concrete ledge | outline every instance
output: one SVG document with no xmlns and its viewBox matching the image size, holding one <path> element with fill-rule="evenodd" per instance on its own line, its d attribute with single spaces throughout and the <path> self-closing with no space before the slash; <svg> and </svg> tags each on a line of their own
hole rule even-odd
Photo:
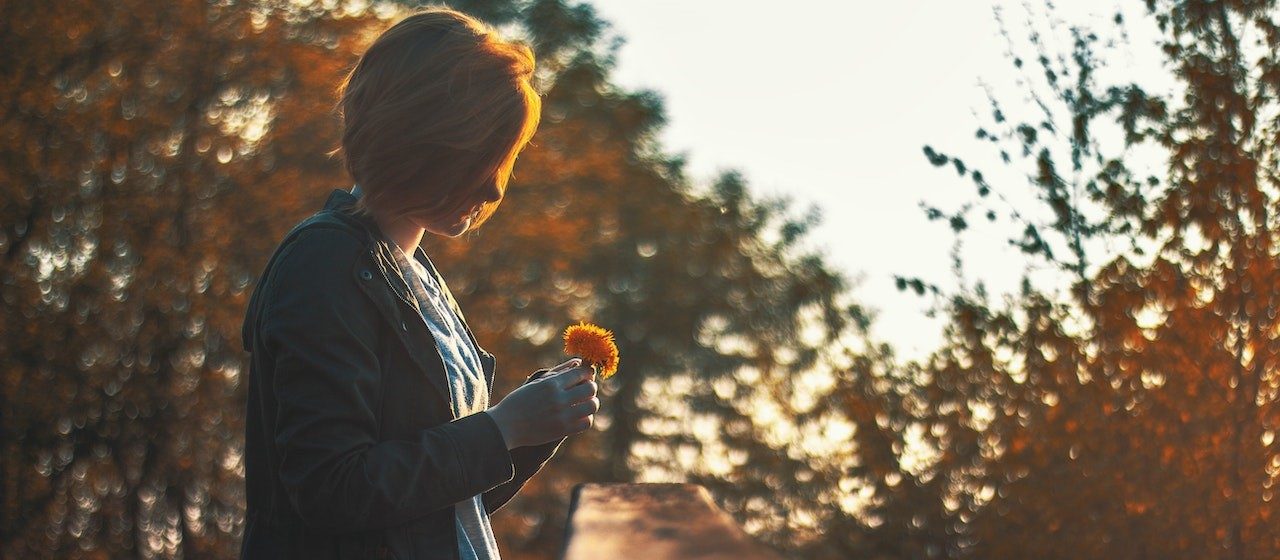
<svg viewBox="0 0 1280 560">
<path fill-rule="evenodd" d="M 639 558 L 656 560 L 681 559 L 779 560 L 780 556 L 751 540 L 734 522 L 727 513 L 718 508 L 705 488 L 692 484 L 589 484 L 577 485 L 572 496 L 563 560 L 589 560 L 623 558 Z"/>
</svg>

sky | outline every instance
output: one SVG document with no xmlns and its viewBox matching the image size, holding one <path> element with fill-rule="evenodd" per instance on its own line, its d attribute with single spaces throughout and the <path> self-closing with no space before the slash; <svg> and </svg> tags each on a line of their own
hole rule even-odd
<svg viewBox="0 0 1280 560">
<path fill-rule="evenodd" d="M 610 34 L 623 39 L 612 81 L 630 90 L 646 89 L 661 93 L 669 122 L 660 138 L 668 151 L 685 155 L 693 181 L 707 184 L 718 171 L 738 169 L 757 195 L 791 197 L 797 215 L 816 204 L 823 218 L 810 237 L 811 246 L 854 281 L 855 299 L 877 312 L 872 334 L 894 345 L 901 358 L 921 358 L 941 342 L 942 321 L 926 316 L 929 300 L 895 288 L 894 275 L 918 277 L 948 289 L 957 285 L 952 269 L 953 234 L 944 222 L 929 222 L 920 206 L 923 201 L 948 210 L 974 198 L 974 185 L 950 168 L 933 168 L 922 155 L 925 144 L 978 165 L 996 189 L 1018 205 L 1027 191 L 1020 172 L 997 165 L 994 150 L 974 138 L 975 130 L 989 120 L 990 106 L 983 83 L 1008 107 L 1029 107 L 992 11 L 999 7 L 1014 39 L 1025 38 L 1027 17 L 1044 18 L 1043 4 L 992 0 L 792 1 L 784 3 L 749 0 L 590 0 L 600 17 L 611 24 Z M 1027 262 L 1005 242 L 1016 231 L 1011 224 L 998 222 L 967 233 L 962 250 L 968 281 L 982 280 L 996 294 L 1013 291 Z M 1160 64 L 1153 47 L 1154 27 L 1141 16 L 1140 2 L 1125 2 L 1130 42 L 1112 58 L 1118 72 L 1158 79 Z M 1117 8 L 1114 1 L 1074 0 L 1057 5 L 1052 28 L 1063 35 L 1072 23 L 1107 27 Z"/>
</svg>

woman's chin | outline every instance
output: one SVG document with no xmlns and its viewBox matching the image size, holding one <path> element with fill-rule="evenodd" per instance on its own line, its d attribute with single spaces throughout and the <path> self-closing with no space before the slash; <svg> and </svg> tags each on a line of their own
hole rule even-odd
<svg viewBox="0 0 1280 560">
<path fill-rule="evenodd" d="M 437 235 L 451 238 L 459 236 L 469 230 L 473 219 L 468 215 L 453 224 L 445 226 L 436 225 L 425 229 L 430 232 Z"/>
</svg>

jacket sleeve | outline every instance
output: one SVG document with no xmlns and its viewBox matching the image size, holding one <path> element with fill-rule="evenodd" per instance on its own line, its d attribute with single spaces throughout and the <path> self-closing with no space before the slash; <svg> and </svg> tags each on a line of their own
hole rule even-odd
<svg viewBox="0 0 1280 560">
<path fill-rule="evenodd" d="M 306 524 L 339 532 L 379 529 L 397 526 L 508 482 L 516 474 L 497 423 L 486 413 L 474 414 L 419 432 L 414 439 L 378 441 L 378 406 L 381 382 L 376 340 L 380 317 L 355 283 L 374 280 L 357 279 L 354 268 L 365 250 L 360 240 L 338 229 L 321 229 L 299 235 L 275 265 L 273 286 L 264 309 L 261 330 L 263 345 L 274 365 L 270 382 L 277 404 L 275 443 L 279 459 L 278 476 L 292 504 Z"/>
<path fill-rule="evenodd" d="M 530 478 L 540 471 L 567 438 L 563 437 L 547 443 L 533 446 L 523 446 L 509 450 L 515 474 L 511 480 L 484 493 L 482 499 L 487 513 L 492 514 L 513 498 Z M 525 383 L 531 382 L 550 370 L 545 368 L 536 371 L 526 379 Z"/>
</svg>

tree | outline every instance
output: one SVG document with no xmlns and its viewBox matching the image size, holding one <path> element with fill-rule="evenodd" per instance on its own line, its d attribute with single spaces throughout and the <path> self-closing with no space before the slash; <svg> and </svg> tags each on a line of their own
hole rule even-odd
<svg viewBox="0 0 1280 560">
<path fill-rule="evenodd" d="M 1011 241 L 1036 261 L 1058 269 L 1069 287 L 1061 292 L 1025 276 L 1022 291 L 994 303 L 981 285 L 965 287 L 942 302 L 949 319 L 946 344 L 923 365 L 926 406 L 918 418 L 942 426 L 930 440 L 945 456 L 930 468 L 953 482 L 964 533 L 953 557 L 1274 558 L 1280 545 L 1273 523 L 1277 349 L 1277 144 L 1278 32 L 1274 2 L 1149 1 L 1145 5 L 1149 22 L 1162 33 L 1159 47 L 1179 91 L 1170 95 L 1134 83 L 1099 84 L 1108 66 L 1096 54 L 1109 43 L 1093 31 L 1072 27 L 1070 54 L 1051 55 L 1047 26 L 1030 34 L 1035 62 L 1013 53 L 1011 61 L 1025 72 L 1037 116 L 1013 120 L 993 98 L 992 122 L 978 130 L 977 138 L 991 143 L 1009 166 L 1026 165 L 1026 185 L 994 185 L 976 166 L 926 146 L 929 161 L 973 179 L 978 200 L 954 213 L 930 208 L 930 215 L 964 231 L 980 211 L 993 221 L 1006 214 L 1021 233 Z M 1164 154 L 1163 173 L 1143 173 L 1143 150 Z M 1004 203 L 1025 188 L 1035 195 L 1035 204 Z M 1113 22 L 1122 32 L 1126 21 L 1118 13 Z"/>
<path fill-rule="evenodd" d="M 247 287 L 278 230 L 277 211 L 297 213 L 301 186 L 337 170 L 320 156 L 333 135 L 322 119 L 296 117 L 323 114 L 332 77 L 346 59 L 338 53 L 337 37 L 356 33 L 359 21 L 317 17 L 318 11 L 284 3 L 132 2 L 63 2 L 53 5 L 2 2 L 4 110 L 0 126 L 8 143 L 0 169 L 3 187 L 0 287 L 6 320 L 1 327 L 3 435 L 2 551 L 5 556 L 233 556 L 243 509 L 239 380 L 244 367 L 237 336 Z"/>
</svg>

